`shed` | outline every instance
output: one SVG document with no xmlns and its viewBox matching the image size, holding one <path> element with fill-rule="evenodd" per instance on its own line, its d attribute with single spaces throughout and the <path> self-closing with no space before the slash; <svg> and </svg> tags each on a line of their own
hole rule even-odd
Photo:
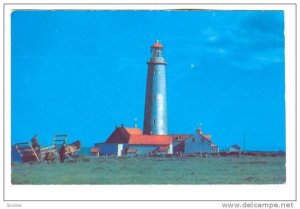
<svg viewBox="0 0 300 209">
<path fill-rule="evenodd" d="M 228 149 L 228 153 L 230 156 L 234 156 L 237 157 L 241 155 L 241 149 L 239 145 L 235 144 L 233 145 L 231 145 Z"/>
<path fill-rule="evenodd" d="M 228 151 L 229 153 L 236 152 L 240 153 L 241 151 L 241 149 L 239 145 L 235 144 L 233 145 L 231 145 L 228 149 Z"/>
<path fill-rule="evenodd" d="M 94 147 L 90 149 L 90 152 L 92 156 L 97 156 L 98 158 L 100 151 L 100 149 L 96 147 Z"/>
</svg>

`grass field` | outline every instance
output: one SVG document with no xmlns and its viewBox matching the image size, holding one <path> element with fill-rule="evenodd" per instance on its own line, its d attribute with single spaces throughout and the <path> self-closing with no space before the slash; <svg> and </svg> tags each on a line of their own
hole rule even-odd
<svg viewBox="0 0 300 209">
<path fill-rule="evenodd" d="M 190 158 L 132 158 L 90 159 L 86 158 L 73 162 L 57 163 L 49 164 L 45 163 L 29 164 L 12 164 L 12 184 L 280 184 L 285 183 L 286 176 L 285 161 L 285 157 L 243 157 L 238 158 L 230 157 L 223 157 L 219 158 L 213 157 L 202 158 L 198 157 Z"/>
</svg>

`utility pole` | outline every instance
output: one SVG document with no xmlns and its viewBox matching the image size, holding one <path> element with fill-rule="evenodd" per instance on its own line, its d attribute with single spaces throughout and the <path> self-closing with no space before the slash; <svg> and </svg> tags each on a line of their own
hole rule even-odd
<svg viewBox="0 0 300 209">
<path fill-rule="evenodd" d="M 244 131 L 243 136 L 243 149 L 245 153 L 246 150 L 246 135 Z"/>
</svg>

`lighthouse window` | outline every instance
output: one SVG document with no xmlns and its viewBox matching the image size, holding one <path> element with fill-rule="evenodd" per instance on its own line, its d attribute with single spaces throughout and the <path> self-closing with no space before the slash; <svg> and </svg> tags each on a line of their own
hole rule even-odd
<svg viewBox="0 0 300 209">
<path fill-rule="evenodd" d="M 156 53 L 155 54 L 155 50 L 152 50 L 152 57 L 155 57 Z"/>
<path fill-rule="evenodd" d="M 153 122 L 154 126 L 156 124 L 156 120 L 154 118 Z"/>
<path fill-rule="evenodd" d="M 157 51 L 157 57 L 161 57 L 161 52 L 159 51 Z"/>
</svg>

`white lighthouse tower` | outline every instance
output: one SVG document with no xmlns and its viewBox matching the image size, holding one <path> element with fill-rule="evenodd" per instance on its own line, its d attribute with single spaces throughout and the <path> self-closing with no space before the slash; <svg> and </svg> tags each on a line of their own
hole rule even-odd
<svg viewBox="0 0 300 209">
<path fill-rule="evenodd" d="M 151 59 L 147 62 L 148 66 L 147 80 L 146 93 L 145 110 L 144 117 L 144 134 L 163 135 L 168 135 L 167 110 L 167 95 L 166 72 L 166 64 L 165 60 L 163 56 L 163 45 L 158 41 L 151 46 Z"/>
</svg>

